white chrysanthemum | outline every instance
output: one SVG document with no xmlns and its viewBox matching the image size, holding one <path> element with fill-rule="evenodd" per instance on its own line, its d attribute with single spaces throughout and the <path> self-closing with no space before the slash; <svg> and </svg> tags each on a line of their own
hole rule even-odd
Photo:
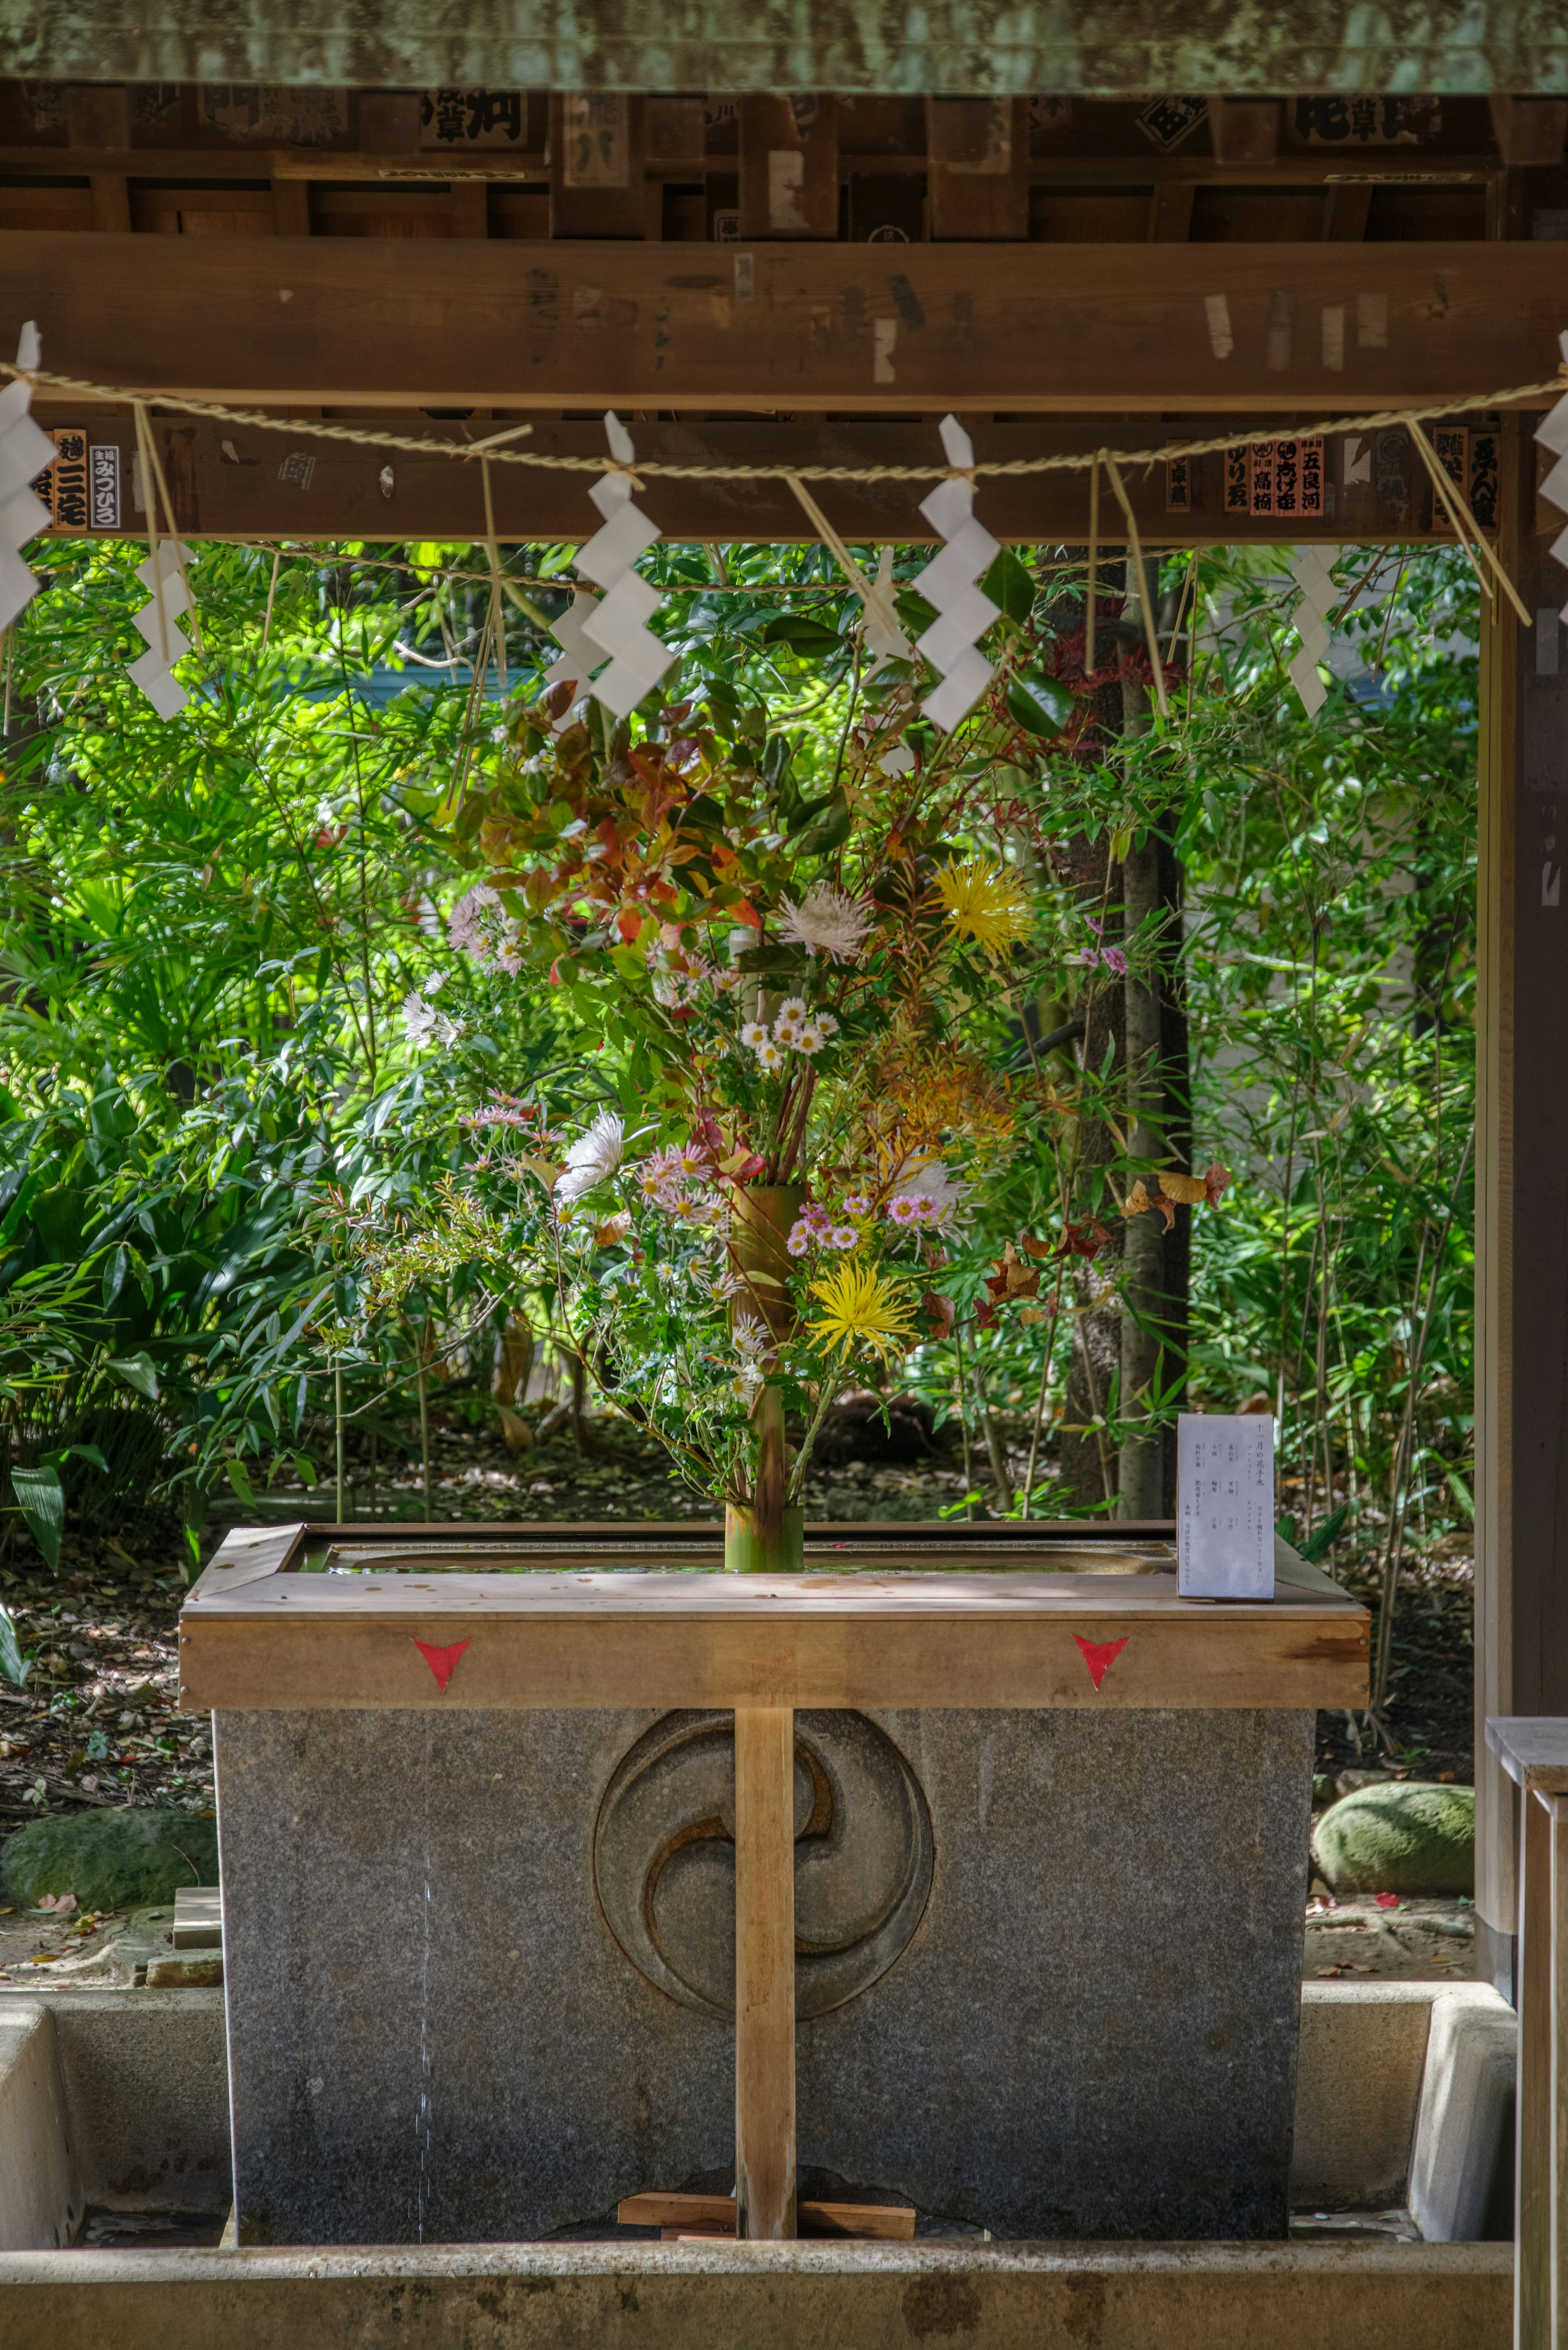
<svg viewBox="0 0 1568 2350">
<path fill-rule="evenodd" d="M 755 1047 L 755 1056 L 759 1065 L 763 1070 L 771 1072 L 780 1068 L 784 1064 L 785 1055 L 776 1044 L 768 1039 Z"/>
<path fill-rule="evenodd" d="M 769 1041 L 769 1032 L 763 1024 L 753 1021 L 743 1024 L 740 1032 L 740 1040 L 742 1045 L 755 1050 Z"/>
<path fill-rule="evenodd" d="M 753 1315 L 738 1315 L 732 1328 L 731 1338 L 737 1355 L 746 1363 L 754 1363 L 773 1352 L 772 1339 L 763 1324 Z"/>
<path fill-rule="evenodd" d="M 826 1040 L 822 1029 L 815 1022 L 808 1022 L 796 1031 L 792 1040 L 797 1050 L 809 1057 L 821 1049 Z"/>
<path fill-rule="evenodd" d="M 405 998 L 402 1008 L 406 1034 L 410 1044 L 421 1047 L 431 1044 L 446 1046 L 453 1043 L 461 1032 L 461 1024 L 454 1022 L 414 991 Z"/>
<path fill-rule="evenodd" d="M 840 1024 L 835 1015 L 826 1010 L 819 1010 L 814 1016 L 814 1024 L 826 1038 L 829 1038 L 837 1032 Z"/>
<path fill-rule="evenodd" d="M 567 1148 L 565 1168 L 555 1185 L 556 1195 L 563 1203 L 578 1198 L 614 1173 L 624 1157 L 624 1130 L 621 1118 L 607 1112 L 601 1115 L 586 1132 Z"/>
<path fill-rule="evenodd" d="M 797 1023 L 781 1017 L 774 1022 L 774 1039 L 779 1045 L 787 1047 L 798 1045 L 802 1032 Z"/>
<path fill-rule="evenodd" d="M 930 1202 L 930 1211 L 920 1220 L 932 1228 L 947 1229 L 960 1219 L 972 1187 L 951 1177 L 941 1161 L 933 1161 L 902 1177 L 888 1201 L 889 1211 L 897 1199 Z"/>
<path fill-rule="evenodd" d="M 449 920 L 449 941 L 453 949 L 465 952 L 483 966 L 494 965 L 513 976 L 521 970 L 521 935 L 515 924 L 508 918 L 498 893 L 487 884 L 477 884 L 466 891 L 452 909 Z"/>
<path fill-rule="evenodd" d="M 797 1025 L 805 1020 L 808 1010 L 803 998 L 791 997 L 784 1000 L 778 1011 L 777 1021 Z"/>
<path fill-rule="evenodd" d="M 826 883 L 815 883 L 800 905 L 786 898 L 782 902 L 781 932 L 785 939 L 805 946 L 810 952 L 823 951 L 832 960 L 849 962 L 862 960 L 864 940 L 872 920 L 867 905 Z"/>
</svg>

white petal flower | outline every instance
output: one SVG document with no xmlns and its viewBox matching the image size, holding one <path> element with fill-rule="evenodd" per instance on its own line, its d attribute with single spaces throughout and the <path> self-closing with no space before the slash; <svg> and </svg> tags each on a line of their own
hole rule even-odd
<svg viewBox="0 0 1568 2350">
<path fill-rule="evenodd" d="M 423 999 L 415 990 L 404 1000 L 402 1010 L 406 1034 L 410 1043 L 421 1047 L 432 1043 L 444 1047 L 453 1043 L 461 1033 L 462 1024 L 454 1022 Z"/>
<path fill-rule="evenodd" d="M 732 1342 L 737 1354 L 743 1362 L 753 1363 L 773 1352 L 773 1341 L 763 1324 L 753 1315 L 743 1314 L 736 1316 L 731 1334 Z"/>
<path fill-rule="evenodd" d="M 887 1202 L 890 1211 L 895 1201 L 930 1201 L 930 1209 L 917 1220 L 935 1229 L 947 1229 L 960 1219 L 972 1187 L 951 1177 L 941 1161 L 932 1161 L 902 1177 Z"/>
<path fill-rule="evenodd" d="M 803 998 L 792 997 L 787 999 L 780 1005 L 777 1021 L 797 1025 L 805 1020 L 807 1008 Z"/>
<path fill-rule="evenodd" d="M 821 1049 L 826 1039 L 821 1027 L 816 1023 L 807 1023 L 795 1033 L 792 1040 L 797 1049 L 809 1057 Z"/>
<path fill-rule="evenodd" d="M 774 1039 L 781 1046 L 794 1046 L 798 1045 L 803 1031 L 795 1022 L 784 1019 L 782 1015 L 774 1024 Z"/>
<path fill-rule="evenodd" d="M 784 1054 L 770 1039 L 755 1047 L 755 1056 L 759 1065 L 763 1070 L 771 1072 L 782 1066 L 784 1061 Z"/>
<path fill-rule="evenodd" d="M 865 904 L 826 883 L 815 883 L 800 906 L 786 898 L 782 902 L 781 931 L 784 938 L 805 947 L 811 952 L 822 951 L 836 961 L 855 962 L 863 958 L 863 941 L 871 922 L 871 913 Z"/>
<path fill-rule="evenodd" d="M 567 1148 L 564 1170 L 555 1184 L 556 1196 L 564 1202 L 575 1200 L 613 1174 L 621 1162 L 625 1149 L 623 1122 L 619 1117 L 608 1112 L 602 1114 L 585 1133 Z"/>
<path fill-rule="evenodd" d="M 757 1022 L 749 1022 L 742 1024 L 740 1033 L 740 1040 L 742 1045 L 754 1049 L 768 1042 L 768 1031 L 763 1024 Z"/>
</svg>

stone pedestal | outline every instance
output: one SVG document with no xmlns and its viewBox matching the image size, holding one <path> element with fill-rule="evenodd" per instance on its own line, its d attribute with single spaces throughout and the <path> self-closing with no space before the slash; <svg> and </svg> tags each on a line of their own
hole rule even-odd
<svg viewBox="0 0 1568 2350">
<path fill-rule="evenodd" d="M 733 2158 L 732 1750 L 724 1714 L 607 1711 L 222 1711 L 215 1717 L 238 2225 L 241 2243 L 484 2242 L 612 2227 L 617 2199 L 639 2190 L 729 2181 Z M 925 2220 L 978 2224 L 1007 2237 L 1257 2239 L 1285 2234 L 1309 1818 L 1313 1716 L 1300 1711 L 920 1711 L 797 1715 L 798 2141 L 801 2172 L 914 2203 Z"/>
</svg>

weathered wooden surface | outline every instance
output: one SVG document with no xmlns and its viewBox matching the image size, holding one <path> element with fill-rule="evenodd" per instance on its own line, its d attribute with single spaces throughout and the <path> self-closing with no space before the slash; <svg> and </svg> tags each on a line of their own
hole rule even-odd
<svg viewBox="0 0 1568 2350">
<path fill-rule="evenodd" d="M 1568 244 L 1547 242 L 1178 246 L 973 244 L 678 245 L 627 242 L 130 237 L 96 232 L 0 232 L 0 303 L 8 317 L 38 320 L 50 369 L 137 390 L 162 388 L 239 401 L 419 408 L 441 403 L 768 411 L 818 404 L 868 413 L 989 410 L 1030 412 L 1269 411 L 1303 417 L 1476 395 L 1554 375 L 1559 326 L 1568 311 Z"/>
<path fill-rule="evenodd" d="M 921 1572 L 782 1577 L 680 1574 L 281 1575 L 188 1604 L 181 1623 L 182 1702 L 190 1708 L 645 1706 L 1351 1707 L 1366 1701 L 1368 1617 L 1350 1601 L 1290 1594 L 1264 1606 L 1181 1600 L 1168 1577 Z M 443 1690 L 420 1647 L 445 1652 L 466 1641 Z M 1126 1642 L 1098 1675 L 1079 1642 L 1097 1651 Z"/>
<path fill-rule="evenodd" d="M 735 2054 L 735 2234 L 747 2240 L 780 2241 L 796 2234 L 794 1713 L 786 1709 L 737 1709 L 734 1719 L 736 2022 Z"/>
</svg>

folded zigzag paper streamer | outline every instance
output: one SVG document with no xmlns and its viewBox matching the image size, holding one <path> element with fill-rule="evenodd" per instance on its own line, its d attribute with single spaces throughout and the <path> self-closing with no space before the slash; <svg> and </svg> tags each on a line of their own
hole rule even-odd
<svg viewBox="0 0 1568 2350">
<path fill-rule="evenodd" d="M 972 517 L 973 484 L 968 480 L 949 476 L 921 504 L 919 510 L 948 544 L 911 585 L 940 615 L 919 640 L 916 649 L 941 675 L 941 681 L 921 704 L 922 712 L 944 731 L 952 731 L 985 690 L 995 671 L 975 641 L 1002 616 L 999 608 L 976 583 L 1001 552 L 998 541 Z M 940 427 L 948 463 L 956 469 L 972 469 L 974 458 L 971 438 L 950 413 Z"/>
<path fill-rule="evenodd" d="M 143 692 L 164 721 L 171 719 L 185 707 L 190 697 L 171 674 L 171 664 L 192 650 L 177 622 L 195 607 L 180 566 L 194 561 L 194 551 L 164 540 L 136 569 L 135 577 L 153 594 L 153 601 L 132 616 L 133 623 L 148 645 L 148 651 L 128 666 L 127 674 Z M 160 598 L 154 583 L 161 579 L 161 626 L 160 619 Z"/>
<path fill-rule="evenodd" d="M 1544 418 L 1533 437 L 1552 452 L 1557 461 L 1540 484 L 1539 493 L 1561 511 L 1568 512 L 1568 392 Z M 1559 564 L 1568 567 L 1568 527 L 1554 539 L 1550 551 Z M 1559 336 L 1564 363 L 1568 365 L 1568 330 Z M 1563 605 L 1562 618 L 1568 621 L 1568 604 Z"/>
<path fill-rule="evenodd" d="M 21 557 L 20 549 L 51 523 L 49 511 L 29 484 L 55 461 L 56 444 L 33 421 L 29 412 L 33 387 L 23 379 L 13 379 L 0 393 L 0 628 L 7 627 L 37 591 L 40 582 Z M 23 368 L 37 368 L 42 357 L 36 327 L 30 321 L 23 328 L 16 361 Z"/>
<path fill-rule="evenodd" d="M 660 596 L 632 568 L 638 559 L 661 535 L 632 502 L 632 484 L 625 473 L 610 472 L 602 476 L 588 494 L 605 519 L 604 526 L 580 549 L 574 568 L 607 590 L 590 616 L 581 619 L 581 636 L 610 658 L 608 666 L 592 682 L 590 691 L 618 719 L 626 717 L 676 658 L 645 626 L 660 603 Z M 613 411 L 604 417 L 611 453 L 618 464 L 629 467 L 634 462 L 633 443 Z"/>
<path fill-rule="evenodd" d="M 1328 697 L 1318 671 L 1318 664 L 1327 656 L 1330 641 L 1327 614 L 1341 598 L 1332 577 L 1332 558 L 1323 549 L 1313 547 L 1304 550 L 1289 567 L 1303 592 L 1293 620 L 1303 641 L 1287 670 L 1309 718 L 1314 717 Z"/>
<path fill-rule="evenodd" d="M 586 619 L 598 608 L 599 599 L 580 586 L 575 591 L 572 603 L 552 625 L 550 632 L 564 650 L 545 672 L 544 682 L 546 691 L 565 682 L 572 686 L 572 698 L 553 723 L 555 733 L 562 733 L 571 723 L 572 709 L 604 659 L 603 650 L 587 638 L 585 631 Z"/>
</svg>

